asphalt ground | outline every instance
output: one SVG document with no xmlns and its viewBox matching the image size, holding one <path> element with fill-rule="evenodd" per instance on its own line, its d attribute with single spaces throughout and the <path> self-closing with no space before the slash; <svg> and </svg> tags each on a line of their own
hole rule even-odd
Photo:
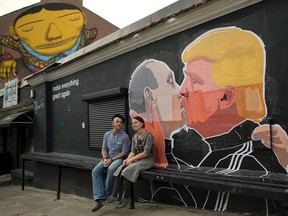
<svg viewBox="0 0 288 216">
<path fill-rule="evenodd" d="M 136 202 L 134 210 L 127 208 L 119 209 L 115 209 L 115 204 L 104 204 L 104 206 L 96 212 L 92 212 L 91 210 L 96 204 L 94 200 L 70 194 L 61 194 L 61 200 L 56 200 L 56 192 L 54 191 L 45 190 L 27 186 L 23 192 L 21 186 L 8 184 L 1 184 L 0 189 L 0 215 L 3 216 L 74 216 L 92 216 L 96 215 L 101 216 L 133 216 L 131 215 L 144 216 L 148 215 L 151 216 L 201 216 L 238 216 L 242 214 L 226 212 L 219 212 L 187 208 L 178 206 L 155 203 L 142 203 Z"/>
</svg>

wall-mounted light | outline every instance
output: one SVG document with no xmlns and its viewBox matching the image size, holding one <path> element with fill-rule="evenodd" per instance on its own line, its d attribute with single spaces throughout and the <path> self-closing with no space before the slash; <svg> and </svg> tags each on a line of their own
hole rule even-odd
<svg viewBox="0 0 288 216">
<path fill-rule="evenodd" d="M 172 17 L 170 18 L 165 22 L 169 23 L 174 22 L 176 19 L 176 17 Z"/>
<path fill-rule="evenodd" d="M 30 90 L 30 98 L 33 98 L 34 100 L 35 96 L 35 90 Z"/>
<path fill-rule="evenodd" d="M 138 33 L 137 33 L 133 35 L 133 38 L 137 38 L 141 35 Z"/>
</svg>

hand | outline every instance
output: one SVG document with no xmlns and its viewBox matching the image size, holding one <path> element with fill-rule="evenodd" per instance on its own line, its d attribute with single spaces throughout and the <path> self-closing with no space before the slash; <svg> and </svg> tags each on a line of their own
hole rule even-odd
<svg viewBox="0 0 288 216">
<path fill-rule="evenodd" d="M 13 76 L 16 76 L 16 64 L 17 64 L 15 60 L 16 59 L 10 59 L 8 60 L 2 60 L 0 63 L 0 77 L 4 79 L 7 78 L 10 80 L 12 76 L 13 73 Z"/>
<path fill-rule="evenodd" d="M 130 159 L 127 159 L 125 162 L 125 166 L 128 166 L 134 162 Z"/>
<path fill-rule="evenodd" d="M 127 159 L 123 160 L 123 164 L 122 162 L 123 166 L 127 166 Z"/>
<path fill-rule="evenodd" d="M 112 160 L 108 158 L 109 159 L 104 159 L 103 161 L 104 167 L 108 167 L 112 162 Z"/>
<path fill-rule="evenodd" d="M 280 163 L 283 167 L 288 173 L 288 139 L 287 134 L 280 125 L 276 124 L 271 126 L 272 130 L 272 145 L 271 147 L 270 138 L 270 125 L 266 124 L 265 125 L 261 125 L 258 127 L 254 129 L 251 136 L 252 140 L 261 140 L 261 143 L 265 145 L 268 148 L 272 148 L 276 155 Z"/>
</svg>

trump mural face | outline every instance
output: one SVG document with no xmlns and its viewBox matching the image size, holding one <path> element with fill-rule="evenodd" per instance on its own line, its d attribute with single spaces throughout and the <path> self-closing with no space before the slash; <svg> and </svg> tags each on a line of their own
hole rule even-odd
<svg viewBox="0 0 288 216">
<path fill-rule="evenodd" d="M 219 108 L 219 102 L 224 94 L 224 90 L 218 87 L 213 80 L 212 73 L 212 69 L 213 63 L 206 59 L 199 59 L 191 62 L 184 68 L 185 77 L 181 87 L 180 93 L 183 97 L 182 104 L 185 108 L 187 116 L 187 122 L 189 126 L 190 126 L 207 121 Z"/>
</svg>

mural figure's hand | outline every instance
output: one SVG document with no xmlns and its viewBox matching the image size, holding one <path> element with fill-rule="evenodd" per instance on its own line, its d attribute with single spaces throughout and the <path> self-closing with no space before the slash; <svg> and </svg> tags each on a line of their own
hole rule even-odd
<svg viewBox="0 0 288 216">
<path fill-rule="evenodd" d="M 7 78 L 10 80 L 12 77 L 12 73 L 14 77 L 15 75 L 16 77 L 16 63 L 15 59 L 11 59 L 7 60 L 2 60 L 0 63 L 0 77 L 4 79 Z"/>
<path fill-rule="evenodd" d="M 167 167 L 168 163 L 165 154 L 165 143 L 164 136 L 158 116 L 155 109 L 154 105 L 151 105 L 150 109 L 151 109 L 152 120 L 151 122 L 144 118 L 143 118 L 145 122 L 145 129 L 153 135 L 154 139 L 153 153 L 154 159 L 154 165 L 156 166 Z M 130 115 L 132 118 L 139 115 L 139 114 L 134 111 L 135 110 L 130 110 Z"/>
<path fill-rule="evenodd" d="M 279 161 L 279 162 L 286 170 L 288 173 L 288 138 L 287 134 L 280 125 L 276 124 L 272 126 L 272 148 L 276 155 Z M 267 124 L 263 125 L 261 125 L 258 127 L 254 129 L 251 136 L 252 140 L 261 140 L 262 144 L 264 144 L 266 147 L 271 148 L 270 137 L 270 126 Z"/>
</svg>

